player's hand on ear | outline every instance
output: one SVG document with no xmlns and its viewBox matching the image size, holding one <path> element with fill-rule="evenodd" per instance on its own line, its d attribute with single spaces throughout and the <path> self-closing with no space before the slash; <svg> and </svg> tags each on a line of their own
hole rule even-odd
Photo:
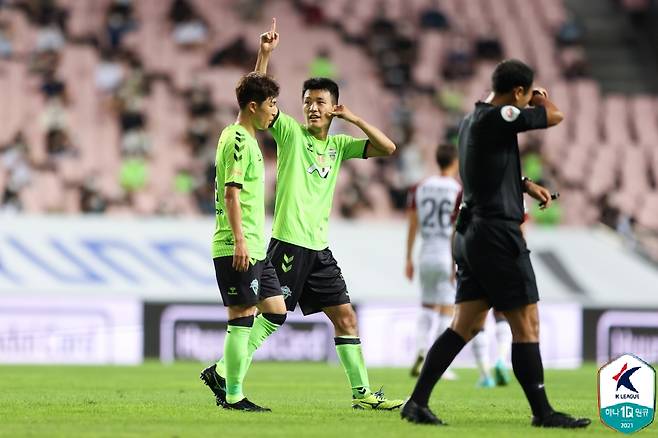
<svg viewBox="0 0 658 438">
<path fill-rule="evenodd" d="M 272 23 L 270 31 L 264 33 L 260 35 L 260 51 L 268 53 L 275 49 L 279 42 L 279 35 L 276 31 L 276 18 L 272 18 Z"/>
<path fill-rule="evenodd" d="M 340 118 L 352 123 L 356 121 L 357 119 L 356 115 L 344 105 L 334 105 L 331 112 L 329 112 L 329 115 Z"/>
</svg>

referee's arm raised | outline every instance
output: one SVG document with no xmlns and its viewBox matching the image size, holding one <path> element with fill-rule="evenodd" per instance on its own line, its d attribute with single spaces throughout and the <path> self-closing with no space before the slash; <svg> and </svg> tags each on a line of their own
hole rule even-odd
<svg viewBox="0 0 658 438">
<path fill-rule="evenodd" d="M 534 94 L 530 102 L 530 105 L 536 107 L 540 106 L 545 108 L 546 112 L 547 126 L 549 127 L 554 126 L 558 124 L 564 119 L 564 115 L 551 100 L 549 100 L 546 90 L 540 88 L 536 88 L 533 92 Z"/>
</svg>

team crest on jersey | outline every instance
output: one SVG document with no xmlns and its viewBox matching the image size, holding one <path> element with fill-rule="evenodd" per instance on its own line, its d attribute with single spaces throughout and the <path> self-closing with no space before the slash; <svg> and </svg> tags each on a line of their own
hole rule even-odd
<svg viewBox="0 0 658 438">
<path fill-rule="evenodd" d="M 334 148 L 327 150 L 327 154 L 332 161 L 335 161 L 337 156 L 337 152 L 336 149 L 332 149 Z"/>
<path fill-rule="evenodd" d="M 255 279 L 251 282 L 250 287 L 254 293 L 254 294 L 258 295 L 259 283 L 257 279 Z"/>
<path fill-rule="evenodd" d="M 292 293 L 289 287 L 287 286 L 281 286 L 281 290 L 284 300 L 289 298 L 292 294 Z"/>
</svg>

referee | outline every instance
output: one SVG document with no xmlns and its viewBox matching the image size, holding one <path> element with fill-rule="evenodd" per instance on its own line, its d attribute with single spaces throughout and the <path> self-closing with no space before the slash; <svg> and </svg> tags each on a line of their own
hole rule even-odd
<svg viewBox="0 0 658 438">
<path fill-rule="evenodd" d="M 451 327 L 441 334 L 432 346 L 413 392 L 401 411 L 402 418 L 414 423 L 445 424 L 428 409 L 429 397 L 436 383 L 463 347 L 483 328 L 486 316 L 490 308 L 503 312 L 510 324 L 513 335 L 512 354 L 513 371 L 523 389 L 532 410 L 532 426 L 544 427 L 579 428 L 590 424 L 590 419 L 578 418 L 554 411 L 548 401 L 544 387 L 543 368 L 539 346 L 538 290 L 527 247 L 520 228 L 524 215 L 523 192 L 541 202 L 544 209 L 551 204 L 551 192 L 521 175 L 517 133 L 554 126 L 562 121 L 563 115 L 548 98 L 545 89 L 533 88 L 534 70 L 518 60 L 505 60 L 497 66 L 492 76 L 493 92 L 486 101 L 476 103 L 474 110 L 462 121 L 459 133 L 460 174 L 463 184 L 464 196 L 457 222 L 453 251 L 457 267 L 456 315 Z"/>
</svg>

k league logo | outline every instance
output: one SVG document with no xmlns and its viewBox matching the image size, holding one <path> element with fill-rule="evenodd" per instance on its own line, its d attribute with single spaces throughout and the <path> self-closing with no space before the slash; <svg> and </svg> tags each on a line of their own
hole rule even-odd
<svg viewBox="0 0 658 438">
<path fill-rule="evenodd" d="M 600 368 L 598 375 L 598 392 L 599 410 L 601 421 L 607 426 L 615 430 L 628 434 L 635 432 L 651 424 L 655 414 L 656 392 L 656 374 L 654 368 L 636 356 L 629 354 L 624 354 Z"/>
</svg>

